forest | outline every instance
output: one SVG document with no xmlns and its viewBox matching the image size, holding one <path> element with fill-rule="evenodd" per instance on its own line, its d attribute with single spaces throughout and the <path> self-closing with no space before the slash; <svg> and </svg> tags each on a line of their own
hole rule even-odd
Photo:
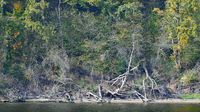
<svg viewBox="0 0 200 112">
<path fill-rule="evenodd" d="M 43 98 L 50 99 L 64 99 L 72 102 L 76 100 L 93 99 L 97 101 L 105 102 L 116 99 L 139 99 L 146 102 L 156 99 L 200 99 L 200 0 L 0 0 L 0 96 L 0 100 L 17 101 L 23 101 L 26 99 L 39 99 Z"/>
</svg>

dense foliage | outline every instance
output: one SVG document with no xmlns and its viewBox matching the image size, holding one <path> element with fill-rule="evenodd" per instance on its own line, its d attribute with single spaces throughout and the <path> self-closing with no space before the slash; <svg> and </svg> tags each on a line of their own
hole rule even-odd
<svg viewBox="0 0 200 112">
<path fill-rule="evenodd" d="M 129 66 L 135 67 L 139 62 L 139 69 L 132 78 L 137 78 L 138 83 L 144 78 L 141 74 L 145 74 L 144 66 L 146 67 L 150 75 L 155 78 L 160 86 L 169 84 L 167 88 L 171 88 L 173 92 L 177 92 L 180 85 L 186 86 L 192 84 L 199 83 L 200 71 L 199 67 L 200 49 L 200 30 L 200 0 L 119 0 L 0 0 L 0 55 L 0 94 L 5 96 L 22 95 L 26 94 L 33 95 L 48 94 L 52 95 L 61 90 L 71 91 L 74 87 L 65 83 L 72 80 L 81 87 L 94 91 L 96 91 L 95 84 L 100 82 L 101 79 L 109 80 L 127 71 L 131 57 L 133 63 Z M 199 87 L 195 87 L 195 91 L 185 91 L 188 92 L 198 92 Z M 58 88 L 59 83 L 65 84 L 64 89 L 63 86 Z M 170 86 L 176 84 L 175 88 Z M 130 58 L 130 56 L 133 49 L 133 54 Z"/>
</svg>

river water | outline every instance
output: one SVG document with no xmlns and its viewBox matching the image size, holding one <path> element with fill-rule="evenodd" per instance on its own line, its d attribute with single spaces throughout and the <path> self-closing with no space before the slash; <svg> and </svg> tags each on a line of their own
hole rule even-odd
<svg viewBox="0 0 200 112">
<path fill-rule="evenodd" d="M 200 104 L 77 104 L 59 103 L 3 103 L 1 104 L 0 105 L 0 112 L 200 112 Z"/>
</svg>

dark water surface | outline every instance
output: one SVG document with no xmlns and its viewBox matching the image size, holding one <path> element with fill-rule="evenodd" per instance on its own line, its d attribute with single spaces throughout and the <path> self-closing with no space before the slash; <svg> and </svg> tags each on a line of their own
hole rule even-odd
<svg viewBox="0 0 200 112">
<path fill-rule="evenodd" d="M 5 103 L 3 104 L 4 103 L 0 104 L 0 112 L 200 112 L 200 104 L 145 104 L 147 105 L 143 104 L 75 104 L 57 103 Z"/>
</svg>

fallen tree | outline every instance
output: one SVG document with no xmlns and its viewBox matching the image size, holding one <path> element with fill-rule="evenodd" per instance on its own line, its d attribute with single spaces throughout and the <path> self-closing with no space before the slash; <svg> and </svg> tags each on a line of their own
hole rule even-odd
<svg viewBox="0 0 200 112">
<path fill-rule="evenodd" d="M 108 102 L 108 100 L 104 99 L 102 95 L 103 92 L 104 96 L 108 95 L 108 94 L 112 96 L 117 97 L 123 96 L 124 86 L 126 85 L 127 81 L 129 75 L 132 75 L 132 71 L 133 72 L 137 70 L 138 70 L 139 66 L 142 66 L 145 72 L 145 77 L 141 86 L 140 87 L 143 91 L 140 90 L 140 91 L 137 90 L 133 87 L 128 91 L 124 91 L 130 93 L 131 90 L 131 94 L 135 94 L 137 97 L 139 99 L 144 102 L 148 102 L 152 100 L 152 97 L 147 97 L 152 95 L 148 95 L 151 93 L 157 88 L 157 84 L 155 80 L 150 76 L 148 70 L 147 71 L 145 60 L 140 60 L 136 66 L 132 67 L 133 63 L 132 58 L 133 60 L 133 55 L 135 48 L 134 43 L 133 41 L 131 53 L 129 59 L 128 68 L 127 66 L 127 71 L 124 73 L 109 81 L 105 80 L 103 81 L 108 84 L 106 86 L 102 84 L 102 82 L 101 80 L 101 84 L 98 85 L 98 95 L 95 94 L 91 92 L 88 92 L 88 94 L 89 94 L 95 98 L 98 102 L 100 101 L 104 101 Z M 149 88 L 150 85 L 150 90 Z M 149 91 L 151 92 L 148 92 Z"/>
</svg>

